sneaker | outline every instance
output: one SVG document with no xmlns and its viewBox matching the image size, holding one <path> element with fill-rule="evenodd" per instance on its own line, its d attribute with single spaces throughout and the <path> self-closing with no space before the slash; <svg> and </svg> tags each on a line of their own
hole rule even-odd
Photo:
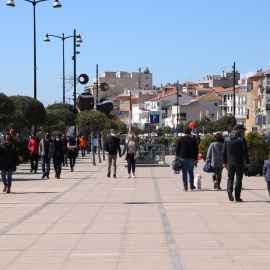
<svg viewBox="0 0 270 270">
<path fill-rule="evenodd" d="M 46 178 L 49 179 L 50 179 L 49 175 L 47 175 Z"/>
<path fill-rule="evenodd" d="M 3 192 L 6 192 L 7 187 L 4 185 L 3 188 Z"/>
<path fill-rule="evenodd" d="M 127 178 L 131 178 L 130 174 L 128 174 Z"/>
<path fill-rule="evenodd" d="M 109 174 L 108 172 L 107 177 L 110 178 L 110 173 Z"/>
<path fill-rule="evenodd" d="M 230 201 L 234 201 L 234 198 L 232 194 L 232 190 L 228 190 L 227 193 L 228 193 L 228 197 Z"/>
<path fill-rule="evenodd" d="M 7 188 L 7 193 L 10 193 L 11 191 L 11 189 L 9 188 Z"/>
<path fill-rule="evenodd" d="M 136 178 L 135 174 L 132 174 L 132 178 Z"/>
<path fill-rule="evenodd" d="M 71 168 L 71 172 L 73 172 L 73 168 Z"/>
<path fill-rule="evenodd" d="M 195 186 L 191 186 L 190 188 L 191 190 L 195 190 L 197 188 Z"/>
<path fill-rule="evenodd" d="M 114 173 L 113 178 L 116 178 L 116 174 L 115 175 Z"/>
<path fill-rule="evenodd" d="M 235 198 L 235 201 L 238 202 L 242 202 L 244 201 L 240 198 Z"/>
<path fill-rule="evenodd" d="M 184 187 L 183 191 L 187 192 L 188 190 L 188 188 L 186 187 Z"/>
<path fill-rule="evenodd" d="M 46 175 L 44 173 L 42 176 L 42 179 L 45 179 Z"/>
</svg>

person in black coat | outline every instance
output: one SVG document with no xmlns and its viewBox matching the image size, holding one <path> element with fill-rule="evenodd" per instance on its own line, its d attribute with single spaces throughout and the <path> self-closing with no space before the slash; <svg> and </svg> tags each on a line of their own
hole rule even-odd
<svg viewBox="0 0 270 270">
<path fill-rule="evenodd" d="M 244 159 L 248 165 L 250 164 L 250 160 L 248 154 L 248 149 L 246 140 L 243 136 L 246 129 L 242 125 L 238 124 L 234 126 L 234 131 L 232 131 L 229 137 L 225 141 L 223 145 L 223 159 L 224 167 L 228 169 L 227 191 L 228 195 L 230 201 L 234 201 L 233 192 L 233 188 L 234 176 L 236 173 L 235 197 L 235 201 L 242 202 L 241 196 L 242 182 L 243 175 L 244 171 Z"/>
<path fill-rule="evenodd" d="M 184 136 L 180 137 L 177 143 L 176 148 L 176 155 L 180 156 L 181 163 L 182 169 L 182 180 L 183 178 L 184 191 L 188 190 L 187 176 L 188 172 L 189 176 L 190 189 L 193 190 L 195 189 L 194 182 L 194 166 L 198 161 L 198 145 L 195 139 L 196 138 L 191 137 L 191 130 L 190 128 L 186 128 L 184 132 Z"/>
<path fill-rule="evenodd" d="M 61 166 L 64 160 L 64 156 L 63 145 L 61 139 L 61 135 L 59 134 L 57 135 L 56 136 L 54 142 L 55 148 L 54 152 L 53 159 L 55 174 L 55 178 L 59 179 L 60 178 L 61 170 Z"/>
<path fill-rule="evenodd" d="M 18 151 L 17 151 L 14 139 L 10 133 L 7 133 L 3 138 L 0 148 L 0 164 L 1 174 L 4 186 L 3 187 L 3 192 L 11 193 L 12 178 L 12 175 L 15 170 L 16 172 L 16 167 L 20 164 Z"/>
</svg>

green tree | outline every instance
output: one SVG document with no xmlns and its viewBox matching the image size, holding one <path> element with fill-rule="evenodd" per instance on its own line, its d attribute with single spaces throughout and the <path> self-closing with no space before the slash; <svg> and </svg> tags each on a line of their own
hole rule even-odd
<svg viewBox="0 0 270 270">
<path fill-rule="evenodd" d="M 31 97 L 25 96 L 21 96 L 17 95 L 19 96 L 11 96 L 10 98 L 13 102 L 15 106 L 16 109 L 20 110 L 23 114 L 27 124 L 27 126 L 40 125 L 41 125 L 45 124 L 46 120 L 46 111 L 42 103 L 39 101 Z"/>
<path fill-rule="evenodd" d="M 233 127 L 236 122 L 236 120 L 234 116 L 230 114 L 227 114 L 227 115 L 220 117 L 216 122 L 216 131 L 226 131 L 228 130 L 228 126 L 231 126 L 232 129 Z"/>
<path fill-rule="evenodd" d="M 3 131 L 5 134 L 7 131 L 7 127 L 11 120 L 11 116 L 15 113 L 15 106 L 12 100 L 3 93 L 0 93 L 0 120 Z"/>
<path fill-rule="evenodd" d="M 213 137 L 207 136 L 207 137 L 202 139 L 199 145 L 199 153 L 203 155 L 204 157 L 205 160 L 205 157 L 207 154 L 208 149 L 213 140 Z"/>
<path fill-rule="evenodd" d="M 67 103 L 57 103 L 47 106 L 46 110 L 47 109 L 52 110 L 67 110 L 75 114 L 76 116 L 78 113 L 78 111 L 74 106 Z"/>
<path fill-rule="evenodd" d="M 169 127 L 171 126 L 166 126 L 165 128 L 164 126 L 163 132 L 164 130 L 164 134 L 173 134 L 174 132 L 173 128 Z"/>
<path fill-rule="evenodd" d="M 185 128 L 185 124 L 182 122 L 180 122 L 177 126 L 176 128 L 178 133 L 184 133 Z"/>
<path fill-rule="evenodd" d="M 215 127 L 215 122 L 212 122 L 209 117 L 204 116 L 200 121 L 196 121 L 197 125 L 198 133 L 212 133 L 214 132 L 216 128 Z"/>
<path fill-rule="evenodd" d="M 99 132 L 104 130 L 106 126 L 107 116 L 103 113 L 99 111 L 90 110 L 92 111 L 85 110 L 87 111 L 85 111 L 80 112 L 77 116 L 76 121 L 76 125 L 80 128 L 85 128 L 91 131 L 92 145 L 93 146 L 94 131 L 98 132 L 97 133 L 98 138 L 97 138 L 99 143 Z M 96 165 L 95 160 L 95 156 L 94 151 L 92 151 L 93 155 L 93 165 Z M 99 145 L 98 150 L 99 162 L 101 162 L 100 153 L 100 147 Z"/>
<path fill-rule="evenodd" d="M 158 129 L 156 131 L 158 137 L 160 137 L 164 135 L 165 134 L 163 129 L 160 127 L 158 127 Z"/>
</svg>

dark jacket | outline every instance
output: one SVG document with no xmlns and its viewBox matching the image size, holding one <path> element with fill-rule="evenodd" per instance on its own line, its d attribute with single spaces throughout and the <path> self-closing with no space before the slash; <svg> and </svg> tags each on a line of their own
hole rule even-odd
<svg viewBox="0 0 270 270">
<path fill-rule="evenodd" d="M 198 159 L 198 145 L 195 139 L 189 135 L 185 135 L 181 137 L 180 137 L 177 143 L 176 148 L 176 155 L 180 155 L 181 158 L 192 158 L 196 160 Z"/>
<path fill-rule="evenodd" d="M 17 150 L 14 144 L 5 145 L 1 144 L 0 147 L 0 169 L 3 170 L 9 170 L 16 171 L 16 165 L 18 165 L 20 164 L 19 155 Z"/>
<path fill-rule="evenodd" d="M 114 136 L 109 136 L 106 140 L 105 146 L 106 148 L 106 152 L 109 152 L 109 155 L 112 155 L 117 154 L 117 149 L 119 153 L 119 155 L 121 155 L 120 140 L 120 139 Z"/>
<path fill-rule="evenodd" d="M 63 162 L 64 158 L 64 154 L 62 141 L 60 140 L 58 141 L 54 140 L 54 144 L 55 148 L 53 156 L 53 161 L 59 161 Z"/>
<path fill-rule="evenodd" d="M 246 141 L 238 132 L 234 131 L 233 131 L 225 141 L 223 145 L 223 163 L 226 164 L 236 164 L 241 165 L 239 164 L 244 164 L 244 159 L 248 165 L 249 163 L 250 165 L 250 160 L 248 154 L 248 150 Z"/>
</svg>

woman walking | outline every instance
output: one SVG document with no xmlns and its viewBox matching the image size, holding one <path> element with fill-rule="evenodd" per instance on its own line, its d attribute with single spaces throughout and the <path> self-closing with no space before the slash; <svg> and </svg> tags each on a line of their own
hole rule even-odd
<svg viewBox="0 0 270 270">
<path fill-rule="evenodd" d="M 214 189 L 221 189 L 220 185 L 222 177 L 223 163 L 223 159 L 222 152 L 224 140 L 221 133 L 217 133 L 214 138 L 208 150 L 207 155 L 206 162 L 210 164 L 213 170 L 212 174 L 214 186 Z"/>
<path fill-rule="evenodd" d="M 54 141 L 55 148 L 54 152 L 53 159 L 55 174 L 55 178 L 60 179 L 61 170 L 61 166 L 64 160 L 64 156 L 63 145 L 61 139 L 61 134 L 57 134 Z"/>
<path fill-rule="evenodd" d="M 0 164 L 1 174 L 4 186 L 3 187 L 3 192 L 11 193 L 12 178 L 12 175 L 15 170 L 16 172 L 16 165 L 17 167 L 20 163 L 19 159 L 19 155 L 14 143 L 14 139 L 10 133 L 7 133 L 3 138 L 1 143 L 0 152 Z"/>
<path fill-rule="evenodd" d="M 135 178 L 135 172 L 136 156 L 139 155 L 139 145 L 138 141 L 134 138 L 134 134 L 130 131 L 129 130 L 127 137 L 126 136 L 126 141 L 124 145 L 124 150 L 122 155 L 125 155 L 125 159 L 127 160 L 128 166 L 128 174 L 127 178 L 131 178 L 131 168 L 132 170 L 132 177 Z"/>
<path fill-rule="evenodd" d="M 68 144 L 67 143 L 68 155 L 70 161 L 70 165 L 71 171 L 72 173 L 74 170 L 74 169 L 76 158 L 77 143 L 72 136 L 71 138 L 70 136 Z"/>
</svg>

